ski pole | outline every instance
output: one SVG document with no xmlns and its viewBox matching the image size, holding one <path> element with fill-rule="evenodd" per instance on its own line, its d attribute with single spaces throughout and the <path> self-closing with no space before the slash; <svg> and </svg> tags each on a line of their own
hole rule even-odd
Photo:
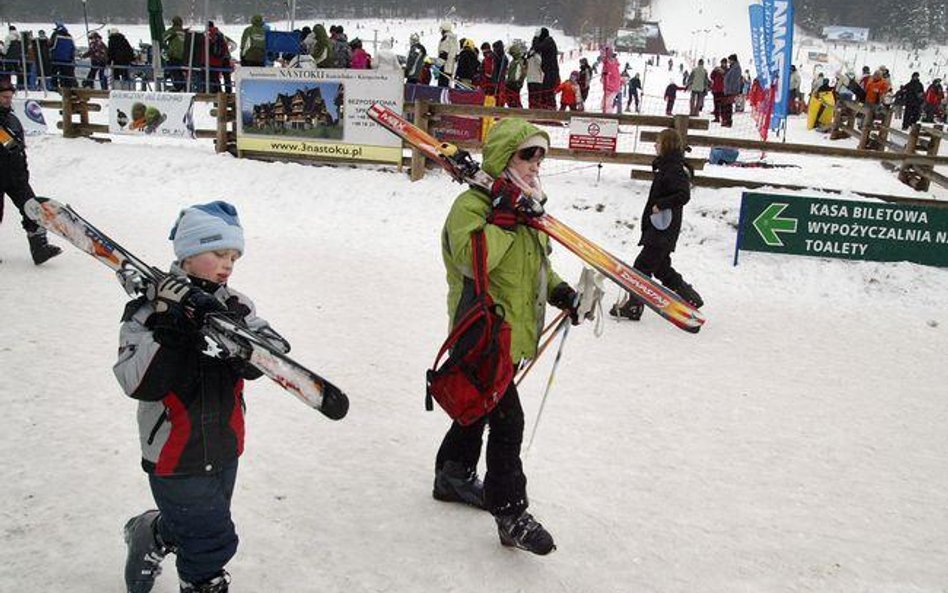
<svg viewBox="0 0 948 593">
<path fill-rule="evenodd" d="M 541 331 L 541 338 L 549 332 L 551 328 L 556 327 L 553 333 L 546 338 L 538 348 L 537 353 L 527 366 L 521 372 L 514 382 L 516 387 L 519 385 L 539 359 L 554 338 L 559 328 L 562 324 L 567 313 L 566 311 L 562 311 L 548 326 Z"/>
<path fill-rule="evenodd" d="M 555 374 L 561 359 L 565 344 L 571 325 L 566 318 L 560 323 L 564 326 L 562 337 L 550 374 L 533 427 L 530 438 L 527 445 L 527 451 L 531 449 L 546 402 L 555 378 Z"/>
</svg>

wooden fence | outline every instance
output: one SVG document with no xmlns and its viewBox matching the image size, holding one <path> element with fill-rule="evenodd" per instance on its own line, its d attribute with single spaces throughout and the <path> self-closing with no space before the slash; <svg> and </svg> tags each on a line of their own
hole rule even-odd
<svg viewBox="0 0 948 593">
<path fill-rule="evenodd" d="M 901 155 L 908 158 L 882 160 L 882 164 L 891 170 L 898 170 L 900 181 L 919 191 L 929 191 L 931 182 L 948 188 L 948 177 L 934 170 L 935 165 L 948 164 L 948 157 L 939 157 L 940 144 L 947 135 L 941 125 L 930 127 L 915 124 L 907 132 L 892 127 L 892 110 L 885 110 L 880 119 L 869 105 L 841 99 L 836 105 L 830 139 L 851 138 L 858 139 L 858 149 L 884 153 L 888 150 L 890 155 Z M 917 156 L 930 157 L 925 160 L 917 160 Z M 898 165 L 894 161 L 902 161 Z"/>
<path fill-rule="evenodd" d="M 111 140 L 94 134 L 109 134 L 108 124 L 95 124 L 89 122 L 89 112 L 101 112 L 103 106 L 93 100 L 108 99 L 110 91 L 74 88 L 62 90 L 62 100 L 43 99 L 38 101 L 43 108 L 59 108 L 61 115 L 61 121 L 57 122 L 57 128 L 61 129 L 65 138 L 87 137 L 100 142 L 107 142 Z M 214 94 L 195 94 L 195 102 L 212 104 L 211 115 L 217 119 L 215 129 L 195 129 L 195 137 L 201 139 L 214 139 L 216 152 L 230 152 L 236 155 L 236 124 L 237 120 L 235 95 L 222 92 Z"/>
<path fill-rule="evenodd" d="M 499 119 L 517 117 L 545 126 L 554 125 L 566 126 L 572 116 L 586 116 L 600 119 L 617 120 L 620 125 L 674 128 L 686 139 L 690 130 L 708 130 L 709 122 L 705 119 L 691 118 L 687 115 L 669 116 L 627 115 L 523 109 L 432 103 L 420 100 L 406 105 L 406 112 L 412 114 L 416 125 L 427 132 L 433 120 L 443 115 L 454 115 L 472 117 L 491 117 Z M 557 159 L 603 163 L 634 165 L 649 165 L 654 159 L 654 154 L 630 152 L 591 152 L 552 147 L 548 156 Z M 425 159 L 419 150 L 413 150 L 411 161 L 411 179 L 415 181 L 422 178 L 425 172 Z M 455 143 L 463 149 L 480 149 L 483 143 L 479 141 Z M 705 163 L 704 159 L 688 159 L 696 170 L 702 169 Z"/>
</svg>

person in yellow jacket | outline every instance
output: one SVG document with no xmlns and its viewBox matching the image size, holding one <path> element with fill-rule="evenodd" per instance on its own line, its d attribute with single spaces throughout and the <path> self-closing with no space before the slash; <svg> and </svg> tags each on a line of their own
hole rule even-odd
<svg viewBox="0 0 948 593">
<path fill-rule="evenodd" d="M 523 119 L 506 118 L 493 125 L 483 148 L 483 170 L 496 179 L 490 194 L 478 188 L 469 189 L 457 197 L 447 217 L 442 233 L 442 253 L 448 280 L 448 310 L 452 325 L 463 317 L 474 298 L 471 234 L 483 230 L 485 236 L 490 296 L 504 309 L 506 322 L 511 326 L 511 356 L 515 365 L 536 356 L 539 337 L 543 327 L 546 302 L 568 311 L 576 324 L 576 292 L 555 273 L 548 259 L 551 249 L 548 237 L 523 223 L 529 215 L 522 191 L 539 191 L 539 169 L 549 147 L 549 135 Z M 526 481 L 520 457 L 525 417 L 513 382 L 492 412 L 469 427 L 453 422 L 438 450 L 433 495 L 437 500 L 466 503 L 490 511 L 496 519 L 501 543 L 544 555 L 556 549 L 551 535 L 527 511 Z M 485 425 L 489 427 L 485 478 L 482 484 L 476 473 Z"/>
</svg>

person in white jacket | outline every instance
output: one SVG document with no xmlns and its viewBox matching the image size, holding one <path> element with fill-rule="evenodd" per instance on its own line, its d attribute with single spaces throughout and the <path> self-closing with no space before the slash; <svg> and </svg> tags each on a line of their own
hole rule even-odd
<svg viewBox="0 0 948 593">
<path fill-rule="evenodd" d="M 438 47 L 438 58 L 436 64 L 440 72 L 438 80 L 438 86 L 443 87 L 447 87 L 454 74 L 456 57 L 459 49 L 457 38 L 453 31 L 453 25 L 449 22 L 444 22 L 441 26 L 442 37 Z"/>
</svg>

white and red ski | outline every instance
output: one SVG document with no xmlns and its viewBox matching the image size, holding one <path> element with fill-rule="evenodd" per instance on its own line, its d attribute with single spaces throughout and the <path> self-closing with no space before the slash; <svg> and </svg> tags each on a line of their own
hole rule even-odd
<svg viewBox="0 0 948 593">
<path fill-rule="evenodd" d="M 224 352 L 241 357 L 308 406 L 318 410 L 327 417 L 334 420 L 342 419 L 348 413 L 349 403 L 347 396 L 336 386 L 287 356 L 289 344 L 273 330 L 256 331 L 225 314 L 208 314 L 201 332 Z M 60 236 L 112 269 L 130 295 L 143 294 L 148 286 L 159 283 L 167 274 L 148 265 L 99 230 L 68 206 L 50 198 L 36 197 L 26 202 L 25 209 L 27 215 L 48 230 Z"/>
</svg>

